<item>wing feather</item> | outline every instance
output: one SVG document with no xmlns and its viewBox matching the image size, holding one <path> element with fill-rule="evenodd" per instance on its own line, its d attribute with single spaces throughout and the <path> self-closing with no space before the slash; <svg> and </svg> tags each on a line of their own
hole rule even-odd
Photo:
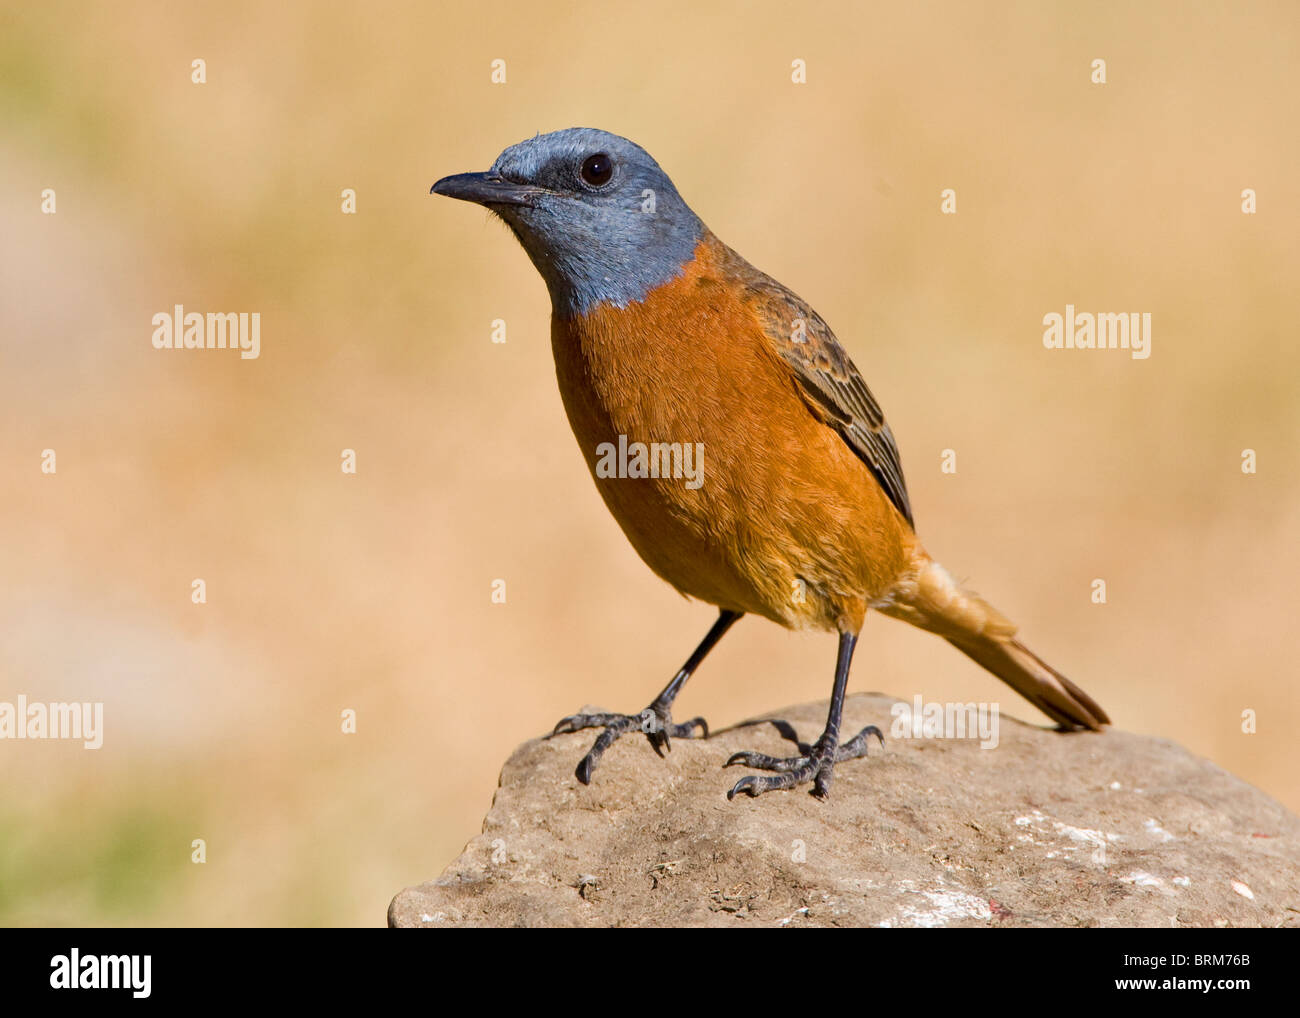
<svg viewBox="0 0 1300 1018">
<path fill-rule="evenodd" d="M 743 282 L 775 351 L 788 364 L 806 396 L 819 408 L 826 423 L 835 430 L 869 469 L 899 513 L 915 527 L 897 445 L 882 410 L 850 358 L 821 317 L 796 294 L 758 270 L 728 248 L 727 278 Z"/>
</svg>

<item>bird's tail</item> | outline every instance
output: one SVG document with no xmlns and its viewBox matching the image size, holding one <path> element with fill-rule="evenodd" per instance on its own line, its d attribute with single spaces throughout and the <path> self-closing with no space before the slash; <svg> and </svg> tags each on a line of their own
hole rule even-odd
<svg viewBox="0 0 1300 1018">
<path fill-rule="evenodd" d="M 1015 639 L 1016 626 L 974 592 L 963 589 L 942 566 L 918 548 L 913 573 L 895 589 L 887 602 L 876 606 L 883 612 L 940 635 L 1018 692 L 1056 722 L 1066 727 L 1097 730 L 1111 722 L 1105 712 L 1089 695 Z"/>
</svg>

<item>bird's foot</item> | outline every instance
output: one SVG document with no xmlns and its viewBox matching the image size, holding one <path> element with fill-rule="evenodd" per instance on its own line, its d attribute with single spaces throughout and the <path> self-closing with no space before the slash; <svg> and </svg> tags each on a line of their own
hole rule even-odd
<svg viewBox="0 0 1300 1018">
<path fill-rule="evenodd" d="M 814 786 L 810 793 L 820 799 L 826 799 L 832 781 L 835 763 L 867 756 L 869 736 L 875 736 L 883 747 L 883 735 L 876 726 L 869 726 L 842 746 L 825 734 L 801 757 L 779 758 L 756 752 L 739 752 L 732 755 L 724 766 L 740 765 L 776 772 L 773 777 L 750 775 L 741 779 L 728 793 L 728 800 L 743 792 L 754 798 L 770 790 L 787 789 L 811 781 Z"/>
<path fill-rule="evenodd" d="M 554 728 L 551 736 L 593 728 L 604 728 L 588 753 L 577 765 L 575 775 L 582 784 L 590 784 L 591 776 L 604 752 L 621 736 L 633 731 L 639 731 L 645 735 L 657 754 L 663 758 L 665 748 L 671 752 L 671 738 L 692 738 L 697 729 L 701 730 L 703 739 L 708 737 L 708 725 L 704 718 L 698 717 L 681 724 L 673 723 L 670 706 L 656 701 L 638 714 L 630 715 L 604 713 L 598 714 L 582 714 L 565 717 Z"/>
</svg>

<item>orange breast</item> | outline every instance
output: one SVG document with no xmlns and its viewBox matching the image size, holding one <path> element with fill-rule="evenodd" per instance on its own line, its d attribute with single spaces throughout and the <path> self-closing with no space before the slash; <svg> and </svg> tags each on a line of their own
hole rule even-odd
<svg viewBox="0 0 1300 1018">
<path fill-rule="evenodd" d="M 603 307 L 574 320 L 553 320 L 552 341 L 559 385 L 571 426 L 605 503 L 645 563 L 682 593 L 727 609 L 755 613 L 792 627 L 859 628 L 866 606 L 883 594 L 906 568 L 914 539 L 865 465 L 833 430 L 811 415 L 788 368 L 772 348 L 752 307 L 719 275 L 715 241 L 703 241 L 682 276 L 626 308 Z M 635 473 L 638 443 L 662 458 L 664 445 L 671 447 L 703 451 L 692 476 L 601 476 L 624 465 Z M 621 435 L 629 455 L 619 457 Z"/>
</svg>

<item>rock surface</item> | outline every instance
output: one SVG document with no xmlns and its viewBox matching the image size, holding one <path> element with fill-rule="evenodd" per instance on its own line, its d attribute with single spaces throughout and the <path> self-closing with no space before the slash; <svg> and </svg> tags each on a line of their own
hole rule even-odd
<svg viewBox="0 0 1300 1018">
<path fill-rule="evenodd" d="M 748 768 L 720 769 L 732 752 L 749 749 L 786 757 L 794 748 L 770 722 L 750 721 L 702 740 L 675 740 L 666 760 L 659 761 L 643 736 L 625 736 L 606 753 L 589 787 L 580 786 L 572 772 L 597 733 L 586 732 L 526 742 L 508 760 L 483 830 L 437 880 L 399 892 L 388 909 L 394 927 L 505 926 L 1300 926 L 1300 819 L 1255 788 L 1167 741 L 1115 731 L 1063 735 L 1002 716 L 997 747 L 982 750 L 978 739 L 891 738 L 891 697 L 860 693 L 846 703 L 845 733 L 873 722 L 885 731 L 885 749 L 873 743 L 870 759 L 840 763 L 828 802 L 799 790 L 726 800 L 725 792 Z M 816 739 L 825 720 L 825 703 L 778 711 L 806 742 Z"/>
</svg>

